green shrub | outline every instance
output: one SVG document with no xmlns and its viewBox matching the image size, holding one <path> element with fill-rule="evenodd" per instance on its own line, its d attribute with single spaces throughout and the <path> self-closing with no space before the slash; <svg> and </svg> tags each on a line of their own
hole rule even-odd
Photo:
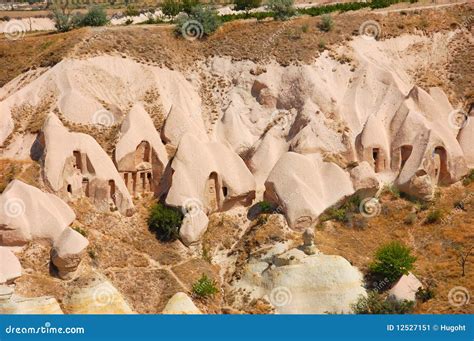
<svg viewBox="0 0 474 341">
<path fill-rule="evenodd" d="M 181 9 L 181 4 L 179 0 L 164 0 L 164 1 L 161 5 L 161 10 L 165 16 L 170 17 L 174 17 L 180 13 Z"/>
<path fill-rule="evenodd" d="M 383 296 L 375 291 L 369 291 L 367 297 L 360 296 L 357 302 L 351 305 L 353 312 L 357 314 L 405 314 L 413 312 L 415 302 L 406 300 L 402 301 L 393 300 L 389 299 L 387 300 L 383 298 Z"/>
<path fill-rule="evenodd" d="M 125 8 L 124 15 L 127 16 L 136 16 L 140 15 L 140 12 L 132 5 L 127 5 L 126 10 Z"/>
<path fill-rule="evenodd" d="M 89 9 L 87 13 L 86 13 L 80 22 L 80 26 L 94 26 L 94 27 L 107 25 L 109 21 L 108 21 L 106 13 L 103 7 L 99 6 L 94 6 L 90 8 Z"/>
<path fill-rule="evenodd" d="M 472 169 L 468 175 L 466 175 L 466 176 L 463 180 L 463 185 L 466 186 L 467 186 L 474 182 L 474 168 L 473 171 Z"/>
<path fill-rule="evenodd" d="M 197 7 L 202 7 L 199 0 L 181 0 L 180 7 L 180 11 L 181 11 L 190 15 L 191 14 L 192 14 L 196 6 Z"/>
<path fill-rule="evenodd" d="M 425 302 L 435 297 L 435 293 L 434 290 L 429 287 L 428 287 L 425 289 L 424 290 L 421 286 L 416 293 L 416 298 L 419 300 L 423 302 Z"/>
<path fill-rule="evenodd" d="M 160 241 L 172 241 L 177 239 L 179 235 L 179 230 L 183 219 L 183 215 L 181 211 L 177 209 L 165 206 L 160 203 L 158 203 L 152 207 L 148 220 L 148 224 L 151 231 L 155 233 Z"/>
<path fill-rule="evenodd" d="M 319 25 L 319 29 L 324 32 L 328 32 L 331 31 L 334 25 L 332 17 L 328 14 L 324 14 L 321 19 L 321 23 Z"/>
<path fill-rule="evenodd" d="M 74 226 L 71 228 L 82 235 L 82 236 L 87 237 L 87 232 L 83 229 L 80 227 Z"/>
<path fill-rule="evenodd" d="M 404 224 L 409 225 L 414 225 L 415 221 L 416 223 L 417 215 L 414 213 L 410 213 L 405 217 L 404 222 Z"/>
<path fill-rule="evenodd" d="M 192 40 L 200 38 L 204 36 L 208 36 L 217 30 L 221 24 L 217 11 L 209 6 L 198 5 L 194 7 L 189 15 L 184 14 L 178 17 L 176 25 L 176 32 L 186 38 Z"/>
<path fill-rule="evenodd" d="M 71 30 L 76 27 L 80 22 L 82 20 L 82 16 L 78 14 L 79 15 L 71 14 L 67 7 L 62 7 L 54 6 L 52 9 L 52 19 L 58 32 L 66 32 Z"/>
<path fill-rule="evenodd" d="M 277 20 L 285 20 L 289 18 L 295 14 L 294 1 L 295 0 L 269 0 L 266 6 L 267 9 L 271 12 L 272 12 L 273 17 Z"/>
<path fill-rule="evenodd" d="M 429 212 L 426 218 L 426 224 L 434 224 L 440 222 L 443 216 L 443 212 L 442 211 L 438 209 L 434 209 Z"/>
<path fill-rule="evenodd" d="M 269 214 L 274 212 L 274 208 L 272 204 L 269 202 L 264 200 L 264 201 L 259 202 L 258 205 L 261 214 L 262 213 L 267 213 Z"/>
<path fill-rule="evenodd" d="M 240 11 L 245 11 L 247 12 L 251 10 L 260 6 L 262 2 L 262 0 L 233 0 L 234 8 L 232 9 Z"/>
<path fill-rule="evenodd" d="M 369 272 L 376 277 L 387 278 L 390 283 L 392 283 L 399 279 L 402 275 L 406 274 L 413 269 L 414 262 L 416 261 L 416 257 L 412 256 L 409 248 L 397 241 L 394 241 L 380 247 L 375 253 L 374 260 L 369 266 Z"/>
<path fill-rule="evenodd" d="M 202 274 L 201 278 L 195 283 L 193 285 L 192 289 L 194 294 L 195 294 L 200 297 L 204 297 L 211 296 L 217 293 L 220 290 L 218 290 L 216 282 L 208 277 L 204 274 Z"/>
</svg>

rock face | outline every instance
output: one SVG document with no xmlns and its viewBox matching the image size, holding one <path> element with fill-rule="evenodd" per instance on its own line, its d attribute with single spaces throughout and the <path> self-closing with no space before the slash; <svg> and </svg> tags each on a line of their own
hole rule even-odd
<svg viewBox="0 0 474 341">
<path fill-rule="evenodd" d="M 174 159 L 171 165 L 172 173 L 168 182 L 170 186 L 166 199 L 168 205 L 184 208 L 186 211 L 200 209 L 207 213 L 226 210 L 236 205 L 250 205 L 255 196 L 255 180 L 243 161 L 238 155 L 224 145 L 218 142 L 203 142 L 193 135 L 187 133 L 181 141 Z"/>
<path fill-rule="evenodd" d="M 353 185 L 356 192 L 361 198 L 370 197 L 374 197 L 380 187 L 380 183 L 376 176 L 375 172 L 368 162 L 364 161 L 349 171 Z"/>
<path fill-rule="evenodd" d="M 51 314 L 63 314 L 62 310 L 57 301 L 54 297 L 47 297 L 49 296 L 34 298 L 24 298 L 19 296 L 13 295 L 9 300 L 4 302 L 0 302 L 0 314 L 36 314 L 40 315 Z"/>
<path fill-rule="evenodd" d="M 187 213 L 184 218 L 179 232 L 180 238 L 184 244 L 188 246 L 200 240 L 206 231 L 209 220 L 205 213 L 201 209 L 196 211 L 192 211 Z"/>
<path fill-rule="evenodd" d="M 396 300 L 403 301 L 401 300 L 416 301 L 416 293 L 418 289 L 423 287 L 421 282 L 411 273 L 407 275 L 403 275 L 395 285 L 390 289 L 389 293 L 389 297 Z"/>
<path fill-rule="evenodd" d="M 57 268 L 59 277 L 63 279 L 72 279 L 85 253 L 87 247 L 89 243 L 88 240 L 76 231 L 68 227 L 63 232 L 54 243 L 51 253 L 51 259 L 56 268 Z"/>
<path fill-rule="evenodd" d="M 193 314 L 202 314 L 200 310 L 197 308 L 188 295 L 182 292 L 179 292 L 174 295 L 170 299 L 164 309 L 162 313 L 165 314 L 186 314 L 184 315 Z"/>
<path fill-rule="evenodd" d="M 122 296 L 112 284 L 102 276 L 94 276 L 87 285 L 75 289 L 65 298 L 63 302 L 66 312 L 72 314 L 131 314 L 133 312 Z"/>
<path fill-rule="evenodd" d="M 115 150 L 115 161 L 118 169 L 124 180 L 129 192 L 134 195 L 139 193 L 154 192 L 159 193 L 159 186 L 162 175 L 165 168 L 168 163 L 168 155 L 153 122 L 141 103 L 136 103 L 133 107 L 122 123 L 120 137 Z"/>
<path fill-rule="evenodd" d="M 45 238 L 53 241 L 57 239 L 66 227 L 70 225 L 75 218 L 75 214 L 68 205 L 55 195 L 43 192 L 35 187 L 26 184 L 18 180 L 12 180 L 0 197 L 0 245 L 13 246 L 23 245 L 29 241 L 36 238 Z"/>
<path fill-rule="evenodd" d="M 349 175 L 334 163 L 324 162 L 318 154 L 311 154 L 305 155 L 289 152 L 282 156 L 271 172 L 265 184 L 266 189 L 265 194 L 266 199 L 279 205 L 284 213 L 290 226 L 295 229 L 302 229 L 312 226 L 323 211 L 354 192 Z"/>
<path fill-rule="evenodd" d="M 115 206 L 122 214 L 129 215 L 133 214 L 134 208 L 130 195 L 124 182 L 120 176 L 112 161 L 96 141 L 90 135 L 69 132 L 54 114 L 50 114 L 46 119 L 40 139 L 43 150 L 42 163 L 45 183 L 56 193 L 61 197 L 67 200 L 72 198 L 85 196 L 90 198 L 98 209 L 107 210 Z"/>
<path fill-rule="evenodd" d="M 363 275 L 345 259 L 339 256 L 334 256 L 319 254 L 308 256 L 302 251 L 294 248 L 281 254 L 265 259 L 251 259 L 247 265 L 241 280 L 237 281 L 233 286 L 237 295 L 244 289 L 243 296 L 249 295 L 250 299 L 259 298 L 266 298 L 275 308 L 277 313 L 284 314 L 312 314 L 335 313 L 351 313 L 351 304 L 356 302 L 359 296 L 366 294 L 363 284 Z"/>
<path fill-rule="evenodd" d="M 22 268 L 20 263 L 16 256 L 8 249 L 4 247 L 0 247 L 0 284 L 5 283 L 11 283 L 22 275 Z"/>
</svg>

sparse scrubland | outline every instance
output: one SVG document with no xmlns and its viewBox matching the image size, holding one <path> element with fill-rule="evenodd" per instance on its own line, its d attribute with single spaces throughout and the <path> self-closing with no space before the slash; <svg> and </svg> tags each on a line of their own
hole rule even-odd
<svg viewBox="0 0 474 341">
<path fill-rule="evenodd" d="M 474 292 L 474 227 L 473 112 L 472 7 L 464 5 L 412 10 L 400 3 L 397 11 L 377 13 L 400 1 L 381 0 L 296 9 L 291 0 L 249 1 L 235 0 L 234 5 L 243 13 L 218 15 L 215 9 L 193 0 L 165 0 L 161 8 L 168 21 L 164 24 L 151 16 L 144 25 L 108 26 L 107 10 L 95 7 L 78 14 L 56 7 L 54 15 L 58 32 L 30 32 L 18 40 L 0 39 L 0 210 L 22 194 L 23 203 L 15 202 L 14 212 L 0 212 L 0 246 L 18 246 L 14 253 L 22 272 L 7 278 L 16 295 L 31 298 L 52 296 L 55 300 L 45 311 L 72 313 L 174 313 L 173 299 L 188 298 L 187 312 L 220 313 L 310 313 L 407 314 L 474 313 L 472 304 L 453 303 L 453 287 Z M 114 304 L 93 306 L 94 293 L 105 288 Z M 37 219 L 37 207 L 47 207 L 47 224 Z M 407 282 L 417 285 L 407 301 L 402 294 Z M 82 247 L 63 257 L 70 240 Z M 0 311 L 16 310 L 16 303 L 0 304 Z M 138 14 L 132 5 L 125 10 L 129 18 Z M 41 204 L 34 201 L 38 188 L 44 196 Z M 252 11 L 265 4 L 265 12 Z"/>
</svg>

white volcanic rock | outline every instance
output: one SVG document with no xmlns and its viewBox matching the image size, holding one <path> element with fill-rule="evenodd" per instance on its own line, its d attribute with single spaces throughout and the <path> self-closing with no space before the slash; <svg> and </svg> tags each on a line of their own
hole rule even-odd
<svg viewBox="0 0 474 341">
<path fill-rule="evenodd" d="M 380 183 L 376 176 L 375 172 L 368 162 L 364 161 L 349 171 L 352 183 L 356 192 L 359 196 L 364 197 L 374 196 L 380 187 Z"/>
<path fill-rule="evenodd" d="M 22 268 L 20 263 L 17 257 L 8 249 L 4 247 L 0 247 L 0 284 L 5 283 L 10 283 L 22 276 Z"/>
<path fill-rule="evenodd" d="M 470 169 L 474 168 L 474 107 L 471 111 L 470 116 L 467 117 L 465 121 L 461 121 L 463 126 L 459 133 L 458 138 L 459 143 L 462 149 L 468 165 Z"/>
<path fill-rule="evenodd" d="M 37 315 L 56 314 L 63 314 L 63 312 L 57 301 L 54 297 L 47 296 L 34 298 L 26 298 L 19 296 L 13 295 L 9 301 L 0 302 L 0 314 L 33 314 Z"/>
<path fill-rule="evenodd" d="M 79 233 L 68 226 L 54 243 L 51 253 L 51 259 L 56 268 L 57 268 L 59 277 L 63 279 L 72 279 L 85 253 L 85 251 L 89 243 L 88 240 Z"/>
<path fill-rule="evenodd" d="M 86 124 L 99 124 L 101 115 L 107 125 L 118 123 L 128 110 L 130 103 L 135 103 L 140 101 L 148 95 L 152 94 L 159 98 L 157 104 L 161 105 L 165 112 L 169 112 L 172 106 L 178 117 L 186 117 L 190 115 L 197 118 L 201 118 L 201 100 L 191 84 L 180 72 L 153 66 L 143 65 L 131 59 L 114 56 L 97 56 L 86 59 L 65 59 L 43 73 L 24 86 L 18 86 L 18 82 L 13 81 L 6 86 L 3 92 L 8 94 L 0 104 L 0 146 L 13 130 L 12 109 L 19 106 L 38 106 L 43 99 L 52 95 L 57 99 L 56 105 L 67 120 L 77 123 Z M 172 144 L 178 145 L 179 141 L 173 138 Z"/>
<path fill-rule="evenodd" d="M 101 275 L 94 275 L 86 285 L 77 288 L 68 294 L 63 301 L 65 311 L 70 314 L 132 314 L 133 311 L 120 293 L 108 280 Z"/>
<path fill-rule="evenodd" d="M 122 214 L 131 215 L 134 210 L 133 202 L 123 180 L 109 157 L 96 141 L 88 134 L 69 132 L 54 114 L 50 114 L 45 121 L 40 140 L 43 146 L 42 164 L 45 183 L 62 198 L 67 199 L 84 196 L 91 198 L 97 208 L 103 210 L 109 210 L 111 206 L 116 206 Z"/>
<path fill-rule="evenodd" d="M 0 197 L 0 245 L 17 246 L 22 245 L 36 238 L 45 238 L 53 241 L 57 239 L 66 227 L 70 225 L 75 218 L 75 214 L 69 206 L 58 197 L 49 193 L 45 193 L 34 187 L 26 184 L 18 180 L 12 180 Z"/>
<path fill-rule="evenodd" d="M 204 123 L 201 117 L 195 114 L 196 110 L 188 112 L 175 106 L 171 106 L 166 119 L 161 135 L 164 142 L 169 143 L 173 146 L 178 146 L 182 137 L 186 134 L 193 134 L 202 141 L 206 141 L 208 140 L 205 129 Z"/>
<path fill-rule="evenodd" d="M 187 315 L 198 314 L 202 314 L 202 312 L 197 308 L 193 302 L 186 293 L 179 292 L 174 295 L 170 299 L 161 314 L 183 314 Z"/>
<path fill-rule="evenodd" d="M 182 222 L 179 232 L 180 238 L 184 244 L 188 246 L 200 240 L 203 235 L 207 229 L 208 224 L 209 220 L 205 213 L 201 210 L 194 211 L 196 212 L 191 211 L 186 214 Z"/>
<path fill-rule="evenodd" d="M 403 275 L 394 286 L 390 289 L 389 293 L 389 297 L 400 301 L 404 300 L 415 301 L 416 299 L 416 293 L 418 289 L 423 287 L 421 282 L 411 273 L 407 275 Z"/>
<path fill-rule="evenodd" d="M 248 206 L 255 196 L 255 181 L 252 175 L 241 158 L 226 146 L 218 142 L 203 142 L 193 135 L 187 133 L 181 140 L 176 154 L 171 165 L 172 173 L 170 181 L 171 186 L 166 197 L 166 203 L 171 206 L 183 207 L 187 210 L 198 208 L 208 213 L 222 210 L 226 210 L 238 204 Z"/>
<path fill-rule="evenodd" d="M 280 314 L 312 314 L 335 313 L 351 313 L 351 304 L 355 303 L 360 295 L 367 295 L 363 285 L 363 277 L 361 272 L 342 257 L 319 254 L 306 256 L 304 252 L 297 249 L 292 249 L 280 255 L 273 256 L 273 261 L 265 261 L 252 258 L 246 266 L 242 278 L 232 285 L 237 299 L 237 305 L 244 296 L 248 299 L 264 298 L 275 307 L 276 312 Z"/>
<path fill-rule="evenodd" d="M 265 184 L 266 189 L 265 196 L 269 201 L 274 202 L 281 207 L 290 226 L 295 229 L 303 229 L 312 226 L 316 221 L 319 215 L 330 206 L 334 205 L 347 196 L 351 195 L 354 191 L 349 175 L 334 163 L 324 162 L 318 154 L 303 155 L 289 152 L 282 156 L 271 172 Z"/>
<path fill-rule="evenodd" d="M 159 192 L 159 184 L 164 170 L 168 163 L 168 156 L 159 134 L 156 129 L 152 120 L 141 103 L 137 103 L 133 107 L 122 123 L 120 137 L 115 150 L 115 160 L 118 169 L 123 176 L 130 193 L 137 192 L 137 184 L 141 184 L 143 188 L 143 179 L 146 174 L 146 179 L 149 183 L 150 188 L 147 189 L 151 192 Z M 146 185 L 141 191 L 147 191 Z"/>
<path fill-rule="evenodd" d="M 0 285 L 0 304 L 6 301 L 9 301 L 12 296 L 13 296 L 14 290 L 11 286 L 4 285 Z M 0 284 L 2 282 L 1 278 L 0 280 Z"/>
</svg>

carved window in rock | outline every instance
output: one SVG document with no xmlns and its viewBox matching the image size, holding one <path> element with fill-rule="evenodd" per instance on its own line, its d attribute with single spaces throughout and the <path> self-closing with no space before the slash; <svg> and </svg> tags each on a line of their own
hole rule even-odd
<svg viewBox="0 0 474 341">
<path fill-rule="evenodd" d="M 413 148 L 413 146 L 409 145 L 405 145 L 400 148 L 401 157 L 401 161 L 400 170 L 402 170 L 407 161 L 411 155 Z"/>
<path fill-rule="evenodd" d="M 135 153 L 135 166 L 137 166 L 142 163 L 144 162 L 148 162 L 149 163 L 151 159 L 151 148 L 149 142 L 145 141 L 142 141 L 137 147 Z"/>
<path fill-rule="evenodd" d="M 81 151 L 73 151 L 74 161 L 74 167 L 78 169 L 82 174 L 83 171 L 82 156 L 80 152 Z"/>
<path fill-rule="evenodd" d="M 449 179 L 449 173 L 447 163 L 447 153 L 445 147 L 436 147 L 433 152 L 434 166 L 434 172 L 435 182 L 439 184 L 444 184 L 448 183 Z"/>
<path fill-rule="evenodd" d="M 372 155 L 374 167 L 374 171 L 377 173 L 381 172 L 385 170 L 385 157 L 383 151 L 379 148 L 373 148 L 372 151 Z"/>
<path fill-rule="evenodd" d="M 114 180 L 109 180 L 109 197 L 115 205 L 116 201 L 116 191 L 115 184 Z"/>
<path fill-rule="evenodd" d="M 211 212 L 217 211 L 219 209 L 220 195 L 220 191 L 218 179 L 218 176 L 216 172 L 212 172 L 209 177 L 206 183 L 206 192 L 205 190 L 206 200 L 207 206 Z"/>
</svg>

